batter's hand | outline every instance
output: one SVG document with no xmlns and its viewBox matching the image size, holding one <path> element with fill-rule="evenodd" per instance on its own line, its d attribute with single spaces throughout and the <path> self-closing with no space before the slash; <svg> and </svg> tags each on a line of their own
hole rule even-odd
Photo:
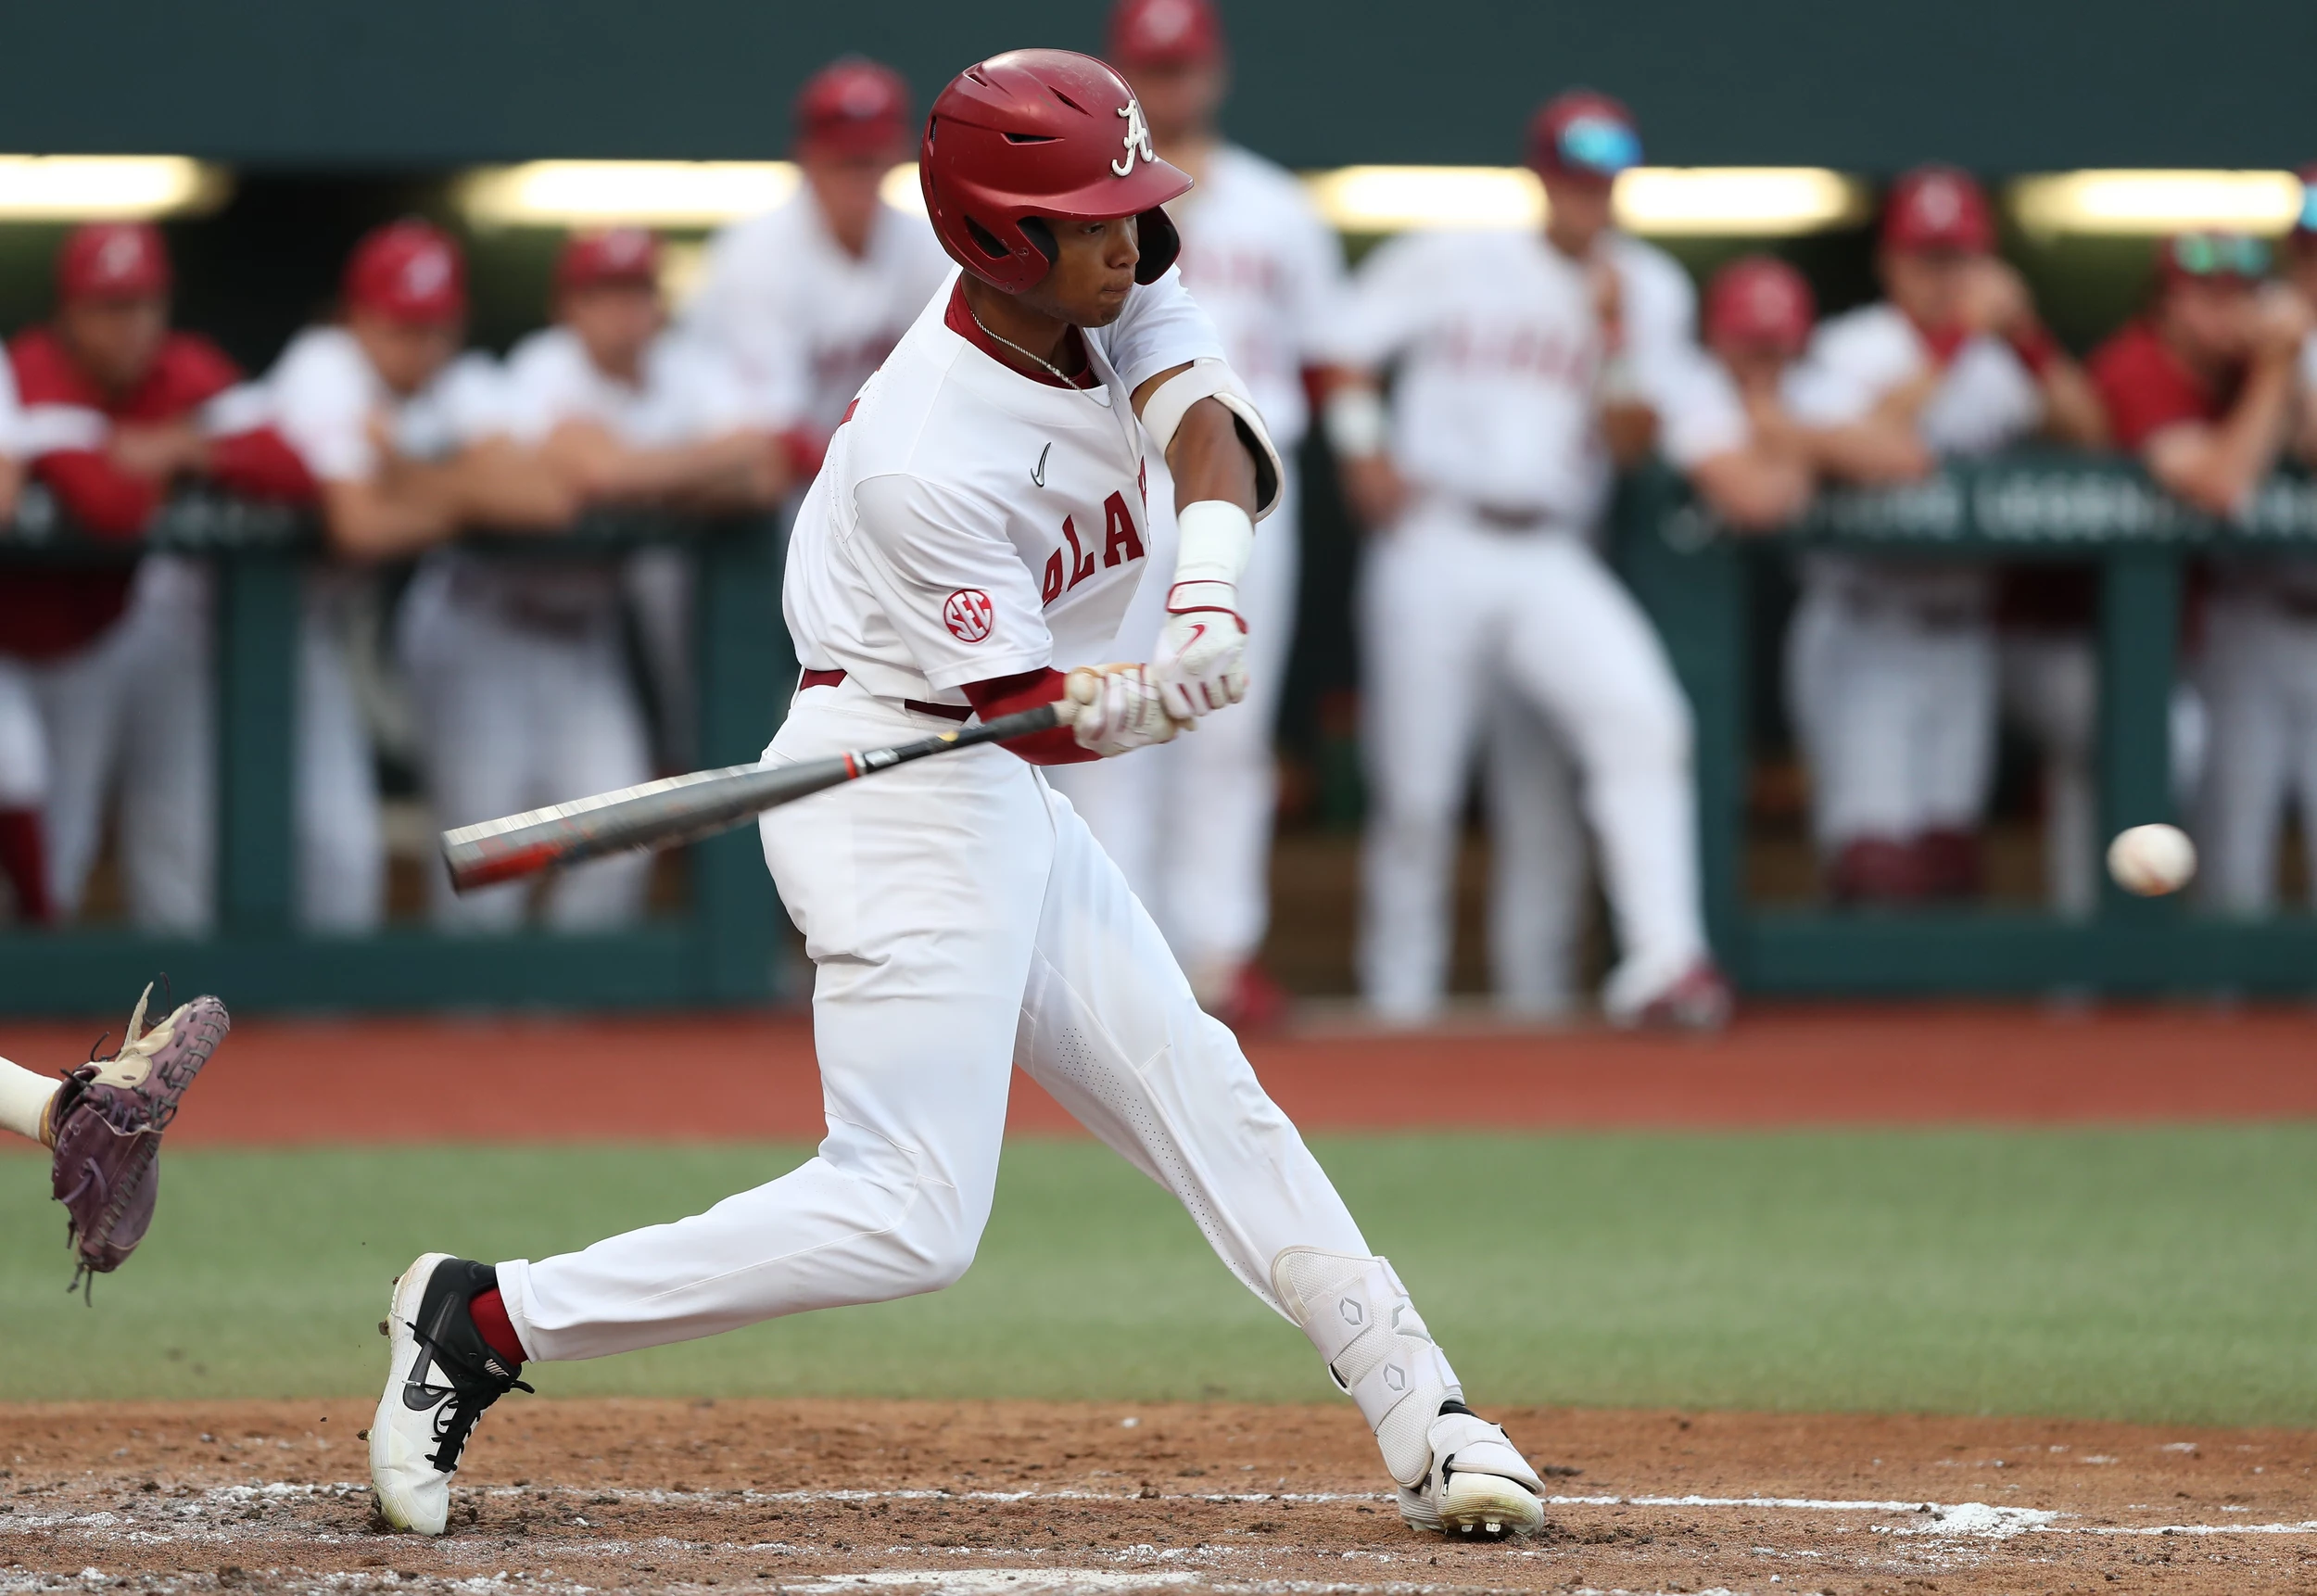
<svg viewBox="0 0 2317 1596">
<path fill-rule="evenodd" d="M 1238 612 L 1234 584 L 1205 580 L 1175 583 L 1167 595 L 1167 615 L 1149 670 L 1156 680 L 1169 715 L 1184 723 L 1243 700 L 1248 688 L 1244 658 L 1247 629 Z"/>
<path fill-rule="evenodd" d="M 1068 674 L 1062 705 L 1070 716 L 1075 740 L 1082 746 L 1105 758 L 1171 740 L 1180 728 L 1177 721 L 1168 714 L 1150 666 L 1138 664 L 1113 664 L 1075 669 Z"/>
</svg>

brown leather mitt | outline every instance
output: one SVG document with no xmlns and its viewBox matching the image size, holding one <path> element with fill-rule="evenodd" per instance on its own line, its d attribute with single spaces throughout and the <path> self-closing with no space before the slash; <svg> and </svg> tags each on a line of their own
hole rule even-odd
<svg viewBox="0 0 2317 1596">
<path fill-rule="evenodd" d="M 70 1240 L 79 1263 L 70 1290 L 81 1287 L 84 1279 L 117 1268 L 143 1239 L 154 1213 L 159 1180 L 158 1155 L 162 1134 L 175 1116 L 181 1098 L 230 1027 L 227 1013 L 219 998 L 204 995 L 181 1006 L 148 1032 L 141 1029 L 151 991 L 149 983 L 131 1017 L 126 1040 L 115 1057 L 70 1070 L 47 1111 L 53 1143 L 52 1190 L 68 1210 Z"/>
</svg>

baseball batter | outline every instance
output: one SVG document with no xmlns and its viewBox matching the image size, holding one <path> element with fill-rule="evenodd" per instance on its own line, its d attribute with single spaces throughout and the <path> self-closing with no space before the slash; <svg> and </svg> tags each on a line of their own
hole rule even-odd
<svg viewBox="0 0 2317 1596">
<path fill-rule="evenodd" d="M 306 928 L 340 934 L 374 931 L 384 917 L 385 861 L 372 751 L 349 671 L 349 623 L 370 580 L 369 563 L 420 553 L 474 523 L 560 531 L 577 508 L 565 482 L 507 441 L 502 385 L 486 356 L 460 354 L 465 306 L 463 260 L 454 242 L 428 222 L 404 220 L 372 232 L 354 248 L 344 275 L 342 321 L 307 329 L 291 341 L 266 381 L 273 421 L 317 481 L 323 525 L 337 560 L 308 574 L 299 646 L 296 807 L 298 913 Z"/>
<path fill-rule="evenodd" d="M 1329 399 L 1328 425 L 1354 502 L 1374 530 L 1360 597 L 1365 678 L 1363 746 L 1371 797 L 1360 966 L 1364 994 L 1381 1015 L 1413 1022 L 1438 1009 L 1449 954 L 1448 890 L 1469 763 L 1497 693 L 1516 695 L 1570 754 L 1602 863 L 1621 956 L 1602 995 L 1614 1020 L 1714 1024 L 1728 1006 L 1705 944 L 1698 889 L 1689 710 L 1649 621 L 1589 546 L 1610 488 L 1610 460 L 1597 410 L 1609 348 L 1602 311 L 1602 272 L 1539 231 L 1412 233 L 1379 247 L 1356 275 L 1351 310 L 1334 344 L 1345 367 L 1399 366 L 1388 424 L 1374 386 L 1345 383 Z M 1632 164 L 1629 129 L 1603 114 L 1577 114 L 1562 125 L 1554 103 L 1537 125 L 1550 142 L 1577 146 L 1601 167 Z M 1571 868 L 1573 839 L 1551 839 L 1529 848 L 1536 870 Z M 1533 939 L 1514 964 L 1526 969 L 1536 941 L 1566 933 L 1541 916 L 1507 932 Z"/>
<path fill-rule="evenodd" d="M 648 731 L 622 641 L 620 562 L 609 555 L 532 557 L 451 547 L 427 555 L 399 612 L 400 655 L 417 706 L 430 800 L 437 825 L 455 827 L 650 779 Z M 657 241 L 642 229 L 615 229 L 571 238 L 555 265 L 555 323 L 525 338 L 509 356 L 502 375 L 500 424 L 590 502 L 652 502 L 702 512 L 767 507 L 785 483 L 768 429 L 755 424 L 747 390 L 721 354 L 664 329 Z M 599 929 L 632 921 L 642 910 L 650 862 L 631 855 L 563 871 L 544 892 L 544 922 L 560 930 Z M 434 917 L 446 929 L 510 931 L 521 922 L 527 894 L 518 883 L 459 897 L 435 860 Z"/>
<path fill-rule="evenodd" d="M 1272 735 L 1293 628 L 1297 584 L 1298 493 L 1293 459 L 1309 420 L 1302 375 L 1343 296 L 1341 248 L 1290 172 L 1221 138 L 1215 126 L 1226 73 L 1221 21 L 1209 0 L 1122 0 L 1112 14 L 1109 59 L 1124 71 L 1148 118 L 1155 149 L 1197 184 L 1169 209 L 1183 237 L 1183 279 L 1218 328 L 1231 364 L 1247 385 L 1286 463 L 1280 510 L 1238 589 L 1248 634 L 1248 699 L 1202 723 L 1198 736 L 1181 739 L 1131 764 L 1097 763 L 1071 768 L 1055 778 L 1166 935 L 1207 1009 L 1240 1028 L 1275 1019 L 1285 1001 L 1255 960 L 1269 918 L 1269 854 L 1277 795 Z M 1146 655 L 1164 622 L 1165 580 L 1147 577 L 1128 611 L 1118 649 L 1131 658 Z M 1150 548 L 1156 571 L 1170 570 L 1175 546 L 1172 484 L 1158 459 L 1150 463 Z"/>
<path fill-rule="evenodd" d="M 1843 901 L 1900 901 L 1970 894 L 1979 883 L 1977 835 L 1993 767 L 1997 655 L 1985 567 L 1818 552 L 1803 562 L 1803 596 L 1787 640 L 1789 710 L 1811 772 L 1815 833 L 1832 893 Z M 1994 256 L 1994 218 L 1981 189 L 1967 173 L 1935 165 L 1904 174 L 1886 201 L 1878 262 L 1889 298 L 1822 323 L 1793 384 L 1793 411 L 1805 424 L 1880 433 L 1880 443 L 1842 474 L 1865 482 L 1899 482 L 1927 474 L 1937 456 L 1987 454 L 2039 433 L 2092 445 L 2107 436 L 2097 399 L 2083 372 L 2043 326 L 2018 274 Z"/>
<path fill-rule="evenodd" d="M 768 865 L 817 967 L 814 1016 L 829 1131 L 811 1162 L 701 1215 L 603 1241 L 579 1254 L 490 1266 L 430 1252 L 402 1275 L 390 1306 L 390 1374 L 371 1436 L 372 1475 L 390 1522 L 431 1533 L 443 1529 L 452 1474 L 477 1414 L 515 1385 L 525 1361 L 590 1357 L 712 1334 L 782 1314 L 940 1289 L 967 1269 L 991 1207 L 1010 1068 L 1024 1068 L 1122 1156 L 1178 1195 L 1234 1274 L 1305 1333 L 1374 1428 L 1411 1522 L 1452 1532 L 1526 1531 L 1542 1524 L 1540 1480 L 1498 1428 L 1474 1415 L 1420 1316 L 1221 1023 L 1203 1014 L 1152 921 L 1040 766 L 1136 750 L 1245 695 L 1235 586 L 1279 488 L 1278 459 L 1215 334 L 1171 270 L 1177 241 L 1162 207 L 1190 182 L 1154 156 L 1139 103 L 1113 70 L 1083 55 L 1032 49 L 993 57 L 957 77 L 936 101 L 923 138 L 920 176 L 942 242 L 960 265 L 855 401 L 803 506 L 791 549 L 784 606 L 805 667 L 796 703 L 766 758 L 805 761 L 1041 703 L 1066 703 L 1071 723 L 1037 738 L 912 765 L 768 813 L 761 825 Z M 1149 663 L 1099 665 L 1148 559 L 1144 439 L 1171 462 L 1181 536 L 1169 623 Z"/>
</svg>

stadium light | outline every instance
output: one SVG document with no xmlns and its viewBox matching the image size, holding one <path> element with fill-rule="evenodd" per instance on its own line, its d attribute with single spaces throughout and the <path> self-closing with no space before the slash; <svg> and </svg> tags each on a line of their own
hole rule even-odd
<svg viewBox="0 0 2317 1596">
<path fill-rule="evenodd" d="M 214 209 L 230 193 L 230 179 L 224 170 L 184 157 L 0 156 L 0 221 L 147 220 Z"/>
<path fill-rule="evenodd" d="M 1784 235 L 1822 230 L 1863 220 L 1870 205 L 1864 184 L 1839 172 L 1814 168 L 1640 168 L 1619 178 L 1614 202 L 1619 222 L 1636 233 L 1661 234 Z M 1524 168 L 1364 166 L 1308 174 L 1306 185 L 1322 215 L 1341 232 L 1368 234 L 1449 227 L 1528 227 L 1541 224 L 1547 209 L 1541 184 Z"/>
<path fill-rule="evenodd" d="M 2302 184 L 2291 171 L 2199 170 L 2094 170 L 2022 178 L 2012 185 L 2007 198 L 2020 227 L 2032 234 L 2158 234 L 2203 227 L 2273 234 L 2285 233 L 2301 212 Z"/>
<path fill-rule="evenodd" d="M 791 162 L 546 160 L 469 171 L 459 183 L 456 198 L 466 220 L 479 227 L 526 226 L 577 227 L 635 225 L 678 229 L 713 227 L 771 209 L 793 194 L 800 177 Z M 881 185 L 885 199 L 906 211 L 924 213 L 914 162 L 895 167 Z"/>
</svg>

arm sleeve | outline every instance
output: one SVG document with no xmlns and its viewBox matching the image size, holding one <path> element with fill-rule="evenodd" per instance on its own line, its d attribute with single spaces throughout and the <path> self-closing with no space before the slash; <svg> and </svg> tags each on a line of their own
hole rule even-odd
<svg viewBox="0 0 2317 1596">
<path fill-rule="evenodd" d="M 230 492 L 252 498 L 300 503 L 310 502 L 318 497 L 318 485 L 295 450 L 272 426 L 259 426 L 214 438 L 210 448 L 210 478 Z"/>
<path fill-rule="evenodd" d="M 1157 281 L 1132 290 L 1121 316 L 1111 325 L 1088 335 L 1097 340 L 1130 393 L 1154 374 L 1199 359 L 1228 360 L 1220 336 L 1210 319 L 1184 286 L 1179 268 L 1171 268 Z"/>
<path fill-rule="evenodd" d="M 67 449 L 39 454 L 32 466 L 35 476 L 54 491 L 73 521 L 94 535 L 109 539 L 125 540 L 139 537 L 160 500 L 154 485 L 115 468 L 105 454 L 95 450 Z"/>
<path fill-rule="evenodd" d="M 857 567 L 917 667 L 937 691 L 1045 667 L 1052 664 L 1053 645 L 1037 585 L 1006 531 L 1003 513 L 956 491 L 937 487 L 915 476 L 896 474 L 866 478 L 854 488 L 855 525 L 847 540 Z"/>
</svg>

